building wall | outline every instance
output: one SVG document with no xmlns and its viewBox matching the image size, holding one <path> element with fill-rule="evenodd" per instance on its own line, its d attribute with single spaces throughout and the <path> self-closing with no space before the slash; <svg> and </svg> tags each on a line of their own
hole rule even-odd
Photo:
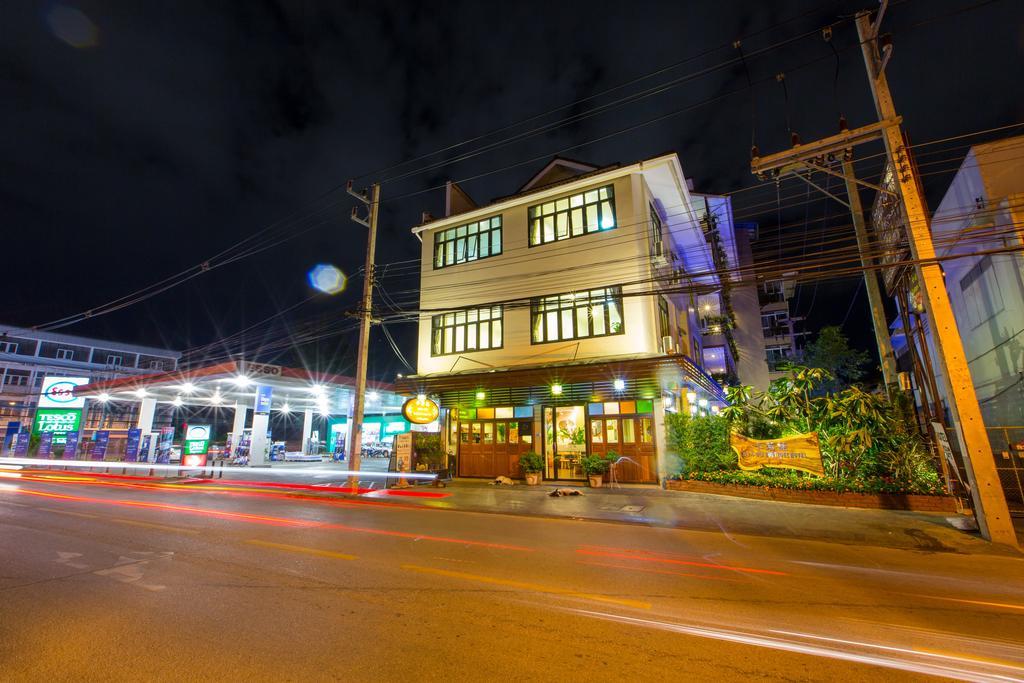
<svg viewBox="0 0 1024 683">
<path fill-rule="evenodd" d="M 756 284 L 741 284 L 736 277 L 732 292 L 732 299 L 736 320 L 734 334 L 739 356 L 736 360 L 738 377 L 741 384 L 753 386 L 762 391 L 767 389 L 769 382 L 768 368 L 765 357 L 765 340 L 763 335 L 760 316 L 761 312 Z M 741 268 L 748 268 L 754 265 L 750 241 L 750 231 L 741 227 L 734 230 L 738 259 Z"/>
<path fill-rule="evenodd" d="M 931 232 L 953 246 L 940 249 L 940 254 L 961 256 L 943 263 L 947 288 L 986 426 L 1024 425 L 1024 260 L 1019 252 L 986 255 L 979 252 L 1021 245 L 1018 221 L 1024 216 L 1020 208 L 1024 203 L 1024 162 L 1018 158 L 1024 136 L 972 148 L 933 215 Z M 941 368 L 936 367 L 940 394 L 945 395 Z M 988 234 L 989 238 L 979 239 L 978 234 Z"/>
<path fill-rule="evenodd" d="M 445 221 L 422 233 L 421 291 L 420 306 L 424 311 L 419 323 L 418 374 L 423 374 L 620 355 L 660 353 L 656 296 L 629 296 L 650 289 L 652 273 L 649 252 L 649 196 L 642 174 L 621 175 L 610 181 L 598 178 L 560 186 L 529 195 L 508 208 L 502 208 L 502 255 L 434 270 L 433 261 L 434 234 L 440 229 L 456 226 L 500 213 L 486 207 Z M 603 287 L 623 283 L 623 334 L 587 339 L 531 344 L 530 304 L 512 300 Z M 614 184 L 616 228 L 530 248 L 528 243 L 528 206 L 600 186 Z M 503 348 L 432 357 L 431 353 L 431 312 L 506 301 L 504 313 Z M 685 309 L 681 312 L 676 301 L 672 304 L 672 327 L 689 332 Z"/>
</svg>

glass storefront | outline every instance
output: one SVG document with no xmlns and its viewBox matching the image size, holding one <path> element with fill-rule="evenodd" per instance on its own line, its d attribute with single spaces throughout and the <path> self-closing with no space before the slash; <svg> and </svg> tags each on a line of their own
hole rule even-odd
<svg viewBox="0 0 1024 683">
<path fill-rule="evenodd" d="M 564 480 L 585 480 L 581 462 L 582 458 L 587 453 L 586 420 L 584 405 L 545 407 L 543 411 L 546 470 L 545 477 L 549 479 Z"/>
</svg>

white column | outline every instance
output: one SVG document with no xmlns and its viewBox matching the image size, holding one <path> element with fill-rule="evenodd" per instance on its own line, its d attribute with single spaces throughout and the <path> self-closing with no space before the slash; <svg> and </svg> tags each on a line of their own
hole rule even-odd
<svg viewBox="0 0 1024 683">
<path fill-rule="evenodd" d="M 656 455 L 657 471 L 659 484 L 663 484 L 667 476 L 668 471 L 667 464 L 667 451 L 665 421 L 665 401 L 663 396 L 654 401 L 654 436 Z"/>
<path fill-rule="evenodd" d="M 346 392 L 344 403 L 346 418 L 345 453 L 346 460 L 348 461 L 354 447 L 352 442 L 353 436 L 354 399 L 354 394 L 350 392 Z"/>
<path fill-rule="evenodd" d="M 157 402 L 155 398 L 143 398 L 140 403 L 139 412 L 136 425 L 141 431 L 141 435 L 151 435 Z M 151 437 L 148 452 L 139 454 L 139 462 L 150 462 L 153 460 L 152 456 L 156 447 L 156 438 Z"/>
<path fill-rule="evenodd" d="M 304 412 L 304 418 L 302 432 L 302 438 L 300 450 L 304 454 L 309 454 L 309 441 L 311 436 L 313 419 L 313 409 L 307 408 Z"/>
<path fill-rule="evenodd" d="M 234 456 L 241 439 L 245 427 L 247 406 L 245 403 L 236 402 L 234 409 L 234 416 L 232 428 L 232 434 L 230 446 L 232 456 Z"/>
<path fill-rule="evenodd" d="M 254 413 L 252 424 L 252 434 L 250 444 L 249 466 L 261 466 L 266 464 L 268 450 L 270 445 L 267 436 L 269 421 L 269 414 L 264 414 Z"/>
<path fill-rule="evenodd" d="M 155 398 L 143 398 L 141 401 L 136 425 L 141 431 L 143 435 L 152 433 L 152 430 L 156 406 L 157 403 Z"/>
</svg>

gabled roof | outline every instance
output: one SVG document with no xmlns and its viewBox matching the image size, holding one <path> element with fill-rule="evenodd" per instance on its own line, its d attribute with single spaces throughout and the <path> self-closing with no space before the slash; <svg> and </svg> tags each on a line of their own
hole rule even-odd
<svg viewBox="0 0 1024 683">
<path fill-rule="evenodd" d="M 590 164 L 556 156 L 518 190 L 517 194 L 573 178 L 599 169 L 599 167 Z"/>
</svg>

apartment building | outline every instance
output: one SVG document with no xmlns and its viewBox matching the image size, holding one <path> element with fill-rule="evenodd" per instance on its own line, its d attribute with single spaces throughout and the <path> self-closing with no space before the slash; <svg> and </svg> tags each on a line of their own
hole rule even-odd
<svg viewBox="0 0 1024 683">
<path fill-rule="evenodd" d="M 445 413 L 445 438 L 461 476 L 519 476 L 518 456 L 531 450 L 544 455 L 548 480 L 583 480 L 580 459 L 587 454 L 617 454 L 622 459 L 614 474 L 618 481 L 656 483 L 672 468 L 665 451 L 664 415 L 668 411 L 715 412 L 723 403 L 722 387 L 702 368 L 704 355 L 696 295 L 721 289 L 710 245 L 677 155 L 669 154 L 627 165 L 599 167 L 556 157 L 514 194 L 481 206 L 455 185 L 449 184 L 444 218 L 429 218 L 412 232 L 423 241 L 417 374 L 400 380 L 398 388 L 435 397 Z"/>
<path fill-rule="evenodd" d="M 730 197 L 693 193 L 698 216 L 712 255 L 720 286 L 718 290 L 698 295 L 697 310 L 701 326 L 704 368 L 720 383 L 750 385 L 762 390 L 767 389 L 769 377 L 761 325 L 757 286 L 753 279 L 754 272 L 751 243 L 757 239 L 757 225 L 753 223 L 735 223 Z"/>
<path fill-rule="evenodd" d="M 0 417 L 18 420 L 31 419 L 45 376 L 82 377 L 94 381 L 175 370 L 181 354 L 170 350 L 3 325 L 0 328 Z"/>
<path fill-rule="evenodd" d="M 782 368 L 788 363 L 798 362 L 806 333 L 802 325 L 804 318 L 793 314 L 791 302 L 796 289 L 795 281 L 787 279 L 773 279 L 762 282 L 757 288 L 764 354 L 767 365 L 769 382 L 788 375 Z"/>
</svg>

